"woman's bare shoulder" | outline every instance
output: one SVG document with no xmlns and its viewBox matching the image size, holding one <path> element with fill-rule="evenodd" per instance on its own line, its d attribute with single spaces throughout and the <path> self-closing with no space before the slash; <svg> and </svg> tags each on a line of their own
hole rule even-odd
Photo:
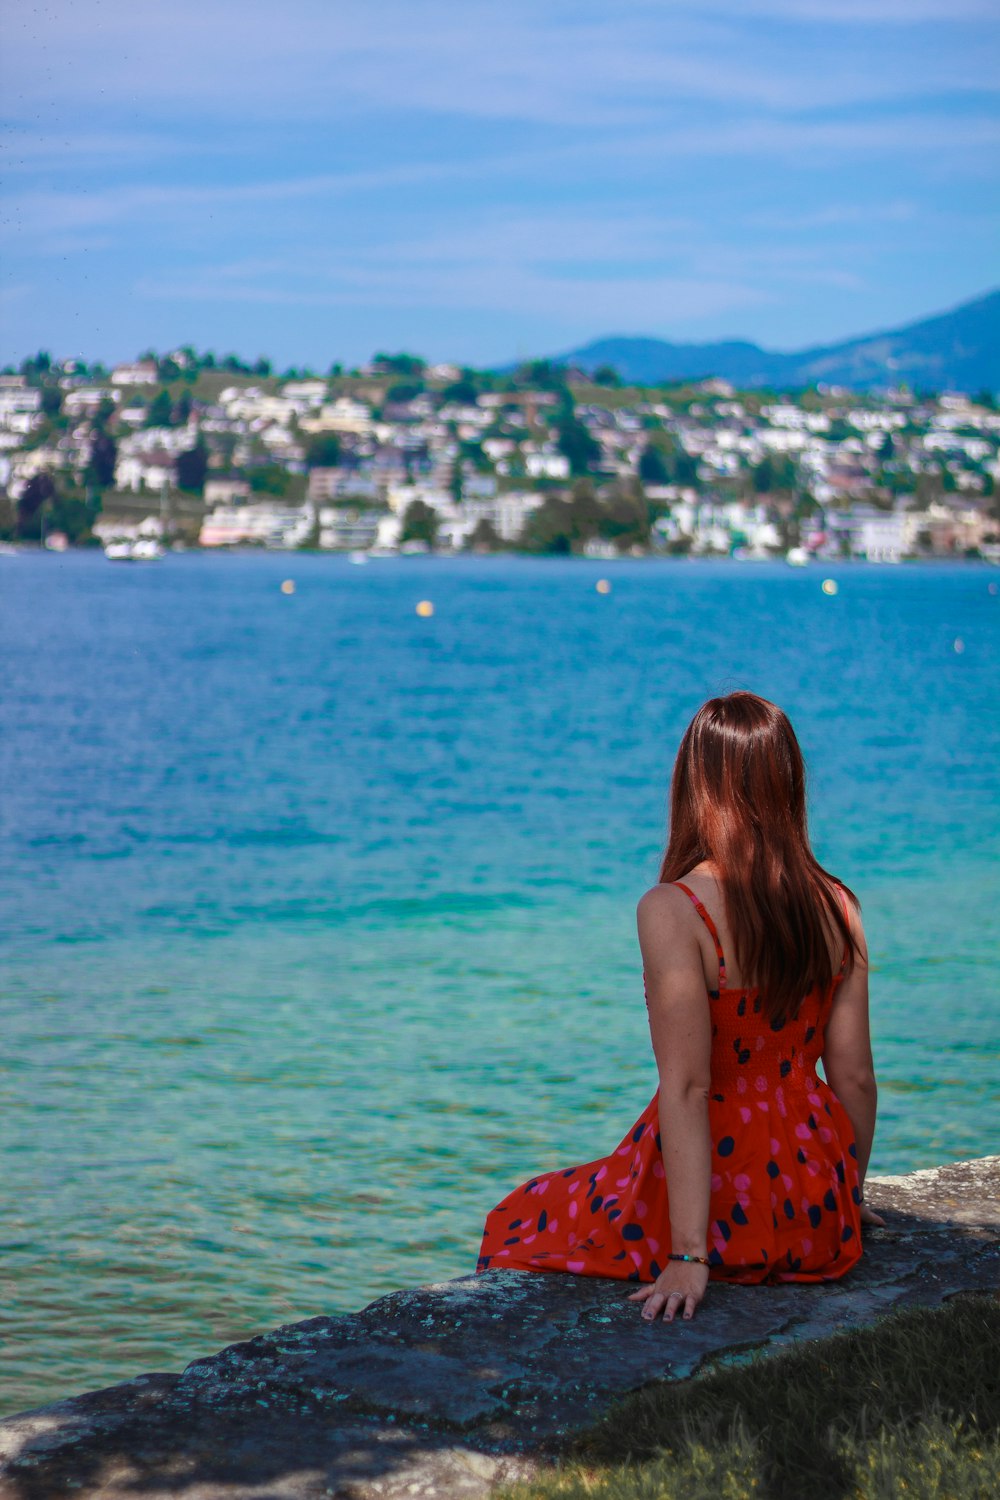
<svg viewBox="0 0 1000 1500">
<path fill-rule="evenodd" d="M 668 883 L 658 883 L 647 890 L 637 903 L 636 917 L 640 943 L 644 945 L 650 941 L 672 942 L 682 935 L 696 934 L 697 921 L 690 899 L 675 885 Z"/>
<path fill-rule="evenodd" d="M 673 912 L 680 912 L 691 903 L 675 884 L 660 882 L 647 889 L 637 902 L 637 912 L 639 916 L 648 915 L 658 916 Z"/>
<path fill-rule="evenodd" d="M 867 964 L 867 948 L 860 900 L 855 893 L 835 877 L 831 877 L 834 893 L 846 916 L 852 937 L 857 947 L 857 956 L 863 964 Z M 831 927 L 831 938 L 832 948 L 838 951 L 842 945 L 842 934 Z"/>
</svg>

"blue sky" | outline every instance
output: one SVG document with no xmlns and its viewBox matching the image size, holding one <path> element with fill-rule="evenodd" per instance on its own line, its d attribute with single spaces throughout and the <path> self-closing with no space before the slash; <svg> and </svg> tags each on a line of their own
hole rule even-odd
<svg viewBox="0 0 1000 1500">
<path fill-rule="evenodd" d="M 355 363 L 386 347 L 481 364 L 567 349 L 598 335 L 640 333 L 688 341 L 735 335 L 785 349 L 888 327 L 956 304 L 998 284 L 999 8 L 994 0 L 617 0 L 350 0 L 175 0 L 154 7 L 136 0 L 14 1 L 5 20 L 0 360 L 36 350 L 116 359 L 185 342 L 290 364 Z"/>
</svg>

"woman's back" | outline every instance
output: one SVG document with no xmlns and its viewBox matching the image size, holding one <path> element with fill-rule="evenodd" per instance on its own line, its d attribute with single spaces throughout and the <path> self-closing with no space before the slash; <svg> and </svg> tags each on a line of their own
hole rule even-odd
<svg viewBox="0 0 1000 1500">
<path fill-rule="evenodd" d="M 657 884 L 639 900 L 637 919 L 650 1031 L 660 1084 L 650 1103 L 611 1154 L 583 1166 L 542 1173 L 509 1194 L 488 1216 L 478 1269 L 493 1265 L 622 1277 L 656 1284 L 637 1293 L 647 1315 L 692 1315 L 709 1277 L 749 1282 L 836 1279 L 860 1257 L 861 1187 L 874 1128 L 875 1094 L 868 1029 L 866 953 L 855 902 L 813 856 L 807 833 L 804 762 L 788 718 L 775 704 L 741 691 L 702 705 L 682 739 L 672 776 L 670 835 Z"/>
<path fill-rule="evenodd" d="M 845 1273 L 861 1254 L 857 1160 L 850 1123 L 830 1088 L 816 1075 L 826 1024 L 842 971 L 824 991 L 815 988 L 804 997 L 793 1019 L 770 1021 L 755 987 L 733 984 L 719 927 L 705 901 L 721 902 L 717 884 L 708 875 L 691 873 L 691 884 L 676 882 L 650 893 L 673 922 L 698 925 L 711 1030 L 709 1121 L 712 1154 L 707 1249 L 712 1278 L 747 1282 L 833 1279 Z M 498 1266 L 656 1280 L 671 1252 L 670 1223 L 659 1123 L 660 1089 L 613 1153 L 583 1166 L 539 1175 L 509 1194 L 487 1218 L 478 1269 Z"/>
</svg>

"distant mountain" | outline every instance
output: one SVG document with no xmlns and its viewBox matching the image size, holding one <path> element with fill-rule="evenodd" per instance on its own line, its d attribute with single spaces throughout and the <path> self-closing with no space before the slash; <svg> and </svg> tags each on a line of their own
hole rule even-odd
<svg viewBox="0 0 1000 1500">
<path fill-rule="evenodd" d="M 646 385 L 672 380 L 720 377 L 744 388 L 758 386 L 802 387 L 821 382 L 866 390 L 904 383 L 923 390 L 1000 391 L 1000 289 L 948 312 L 896 329 L 828 346 L 820 346 L 793 353 L 769 352 L 750 342 L 737 341 L 697 344 L 678 344 L 653 338 L 608 336 L 553 360 L 591 372 L 602 365 L 611 365 L 624 380 Z"/>
</svg>

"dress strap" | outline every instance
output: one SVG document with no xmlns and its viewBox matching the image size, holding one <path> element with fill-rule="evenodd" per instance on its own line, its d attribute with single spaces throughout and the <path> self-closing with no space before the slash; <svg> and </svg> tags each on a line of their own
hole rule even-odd
<svg viewBox="0 0 1000 1500">
<path fill-rule="evenodd" d="M 846 894 L 843 887 L 837 885 L 837 892 L 848 928 L 850 928 L 850 914 Z M 849 942 L 845 942 L 845 947 L 839 972 L 843 975 L 846 971 L 851 949 Z"/>
<path fill-rule="evenodd" d="M 726 969 L 723 951 L 717 929 L 707 910 L 690 889 L 680 881 L 672 882 L 687 895 L 694 905 L 696 910 L 708 929 L 713 941 L 719 964 L 719 984 L 720 990 L 726 988 Z"/>
</svg>

